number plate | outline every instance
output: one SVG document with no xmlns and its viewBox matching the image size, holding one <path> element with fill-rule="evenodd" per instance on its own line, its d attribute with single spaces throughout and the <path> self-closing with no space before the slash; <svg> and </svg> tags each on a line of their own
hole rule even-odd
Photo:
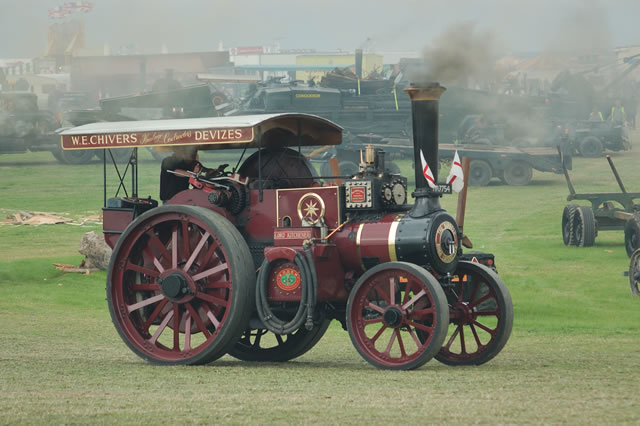
<svg viewBox="0 0 640 426">
<path fill-rule="evenodd" d="M 452 186 L 449 184 L 437 184 L 436 183 L 435 188 L 430 188 L 431 192 L 438 194 L 452 194 Z"/>
</svg>

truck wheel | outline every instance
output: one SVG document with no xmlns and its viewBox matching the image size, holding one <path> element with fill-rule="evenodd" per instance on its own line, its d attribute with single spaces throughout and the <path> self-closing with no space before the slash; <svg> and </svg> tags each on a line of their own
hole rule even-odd
<svg viewBox="0 0 640 426">
<path fill-rule="evenodd" d="M 640 249 L 640 217 L 636 216 L 626 222 L 624 230 L 625 238 L 625 248 L 628 256 L 631 257 L 635 250 Z"/>
<path fill-rule="evenodd" d="M 456 270 L 453 274 L 455 287 L 446 287 L 445 292 L 448 300 L 450 321 L 448 336 L 444 345 L 435 357 L 439 361 L 448 365 L 456 366 L 484 364 L 493 358 L 504 348 L 511 334 L 514 314 L 512 301 L 509 291 L 502 280 L 494 271 L 483 265 L 468 261 L 460 261 Z"/>
<path fill-rule="evenodd" d="M 142 358 L 156 364 L 175 365 L 205 364 L 222 356 L 232 348 L 248 325 L 250 314 L 254 310 L 255 274 L 250 252 L 246 243 L 235 227 L 225 218 L 204 208 L 189 206 L 161 206 L 144 213 L 128 226 L 118 240 L 113 252 L 107 279 L 107 299 L 112 320 L 120 336 L 132 351 Z"/>
<path fill-rule="evenodd" d="M 247 361 L 268 362 L 284 362 L 300 356 L 312 349 L 318 342 L 325 333 L 331 321 L 326 319 L 309 331 L 303 327 L 288 335 L 277 335 L 266 329 L 257 329 L 247 328 L 240 339 L 233 348 L 229 351 L 229 355 L 241 360 Z"/>
<path fill-rule="evenodd" d="M 96 153 L 94 149 L 87 149 L 85 150 L 62 150 L 59 152 L 59 156 L 62 162 L 73 165 L 85 164 L 91 161 L 91 160 Z"/>
<path fill-rule="evenodd" d="M 593 211 L 589 206 L 578 206 L 575 215 L 574 234 L 575 244 L 580 247 L 586 247 L 593 246 L 597 233 L 596 223 Z"/>
<path fill-rule="evenodd" d="M 531 181 L 532 177 L 532 167 L 528 164 L 522 161 L 513 161 L 509 163 L 504 171 L 504 178 L 505 182 L 509 185 L 516 186 L 525 186 Z"/>
<path fill-rule="evenodd" d="M 371 364 L 382 369 L 407 370 L 418 368 L 433 358 L 443 345 L 449 323 L 449 311 L 445 294 L 439 282 L 423 268 L 407 262 L 387 262 L 372 268 L 359 278 L 351 292 L 348 300 L 346 321 L 351 341 L 363 358 Z"/>
<path fill-rule="evenodd" d="M 579 147 L 580 154 L 585 157 L 598 157 L 602 154 L 603 150 L 603 146 L 601 141 L 597 137 L 591 136 L 587 136 L 580 142 Z"/>
<path fill-rule="evenodd" d="M 575 217 L 578 206 L 574 204 L 569 204 L 563 209 L 562 220 L 562 233 L 563 241 L 565 245 L 576 245 L 575 236 L 575 232 L 574 228 L 575 224 Z"/>
<path fill-rule="evenodd" d="M 633 296 L 640 296 L 640 250 L 636 250 L 631 256 L 630 262 L 629 277 L 630 286 Z"/>
<path fill-rule="evenodd" d="M 472 160 L 470 164 L 469 171 L 469 184 L 473 186 L 487 186 L 492 176 L 492 170 L 490 166 L 486 161 L 482 160 Z"/>
</svg>

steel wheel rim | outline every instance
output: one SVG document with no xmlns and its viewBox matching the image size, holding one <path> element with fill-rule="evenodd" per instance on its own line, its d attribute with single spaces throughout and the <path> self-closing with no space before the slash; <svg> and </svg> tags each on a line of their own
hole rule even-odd
<svg viewBox="0 0 640 426">
<path fill-rule="evenodd" d="M 502 296 L 496 291 L 498 287 L 491 285 L 488 279 L 470 268 L 460 268 L 452 275 L 456 286 L 445 289 L 450 309 L 450 323 L 445 342 L 437 356 L 453 363 L 470 364 L 493 351 L 501 338 L 500 332 L 506 321 L 506 312 Z"/>
<path fill-rule="evenodd" d="M 407 271 L 399 269 L 387 269 L 376 274 L 357 288 L 350 308 L 349 323 L 352 334 L 359 351 L 381 366 L 400 368 L 417 361 L 428 351 L 434 338 L 437 338 L 438 321 L 436 305 L 433 294 L 420 278 Z M 399 283 L 399 276 L 407 279 L 406 283 Z"/>
<path fill-rule="evenodd" d="M 213 342 L 224 327 L 228 317 L 232 298 L 231 281 L 232 272 L 225 249 L 216 236 L 201 219 L 176 212 L 167 212 L 150 217 L 126 235 L 114 259 L 110 287 L 110 298 L 113 305 L 114 320 L 129 344 L 146 357 L 159 361 L 178 362 L 198 356 Z M 183 276 L 181 288 L 187 290 L 187 294 L 172 294 L 172 286 L 165 284 L 169 276 Z"/>
</svg>

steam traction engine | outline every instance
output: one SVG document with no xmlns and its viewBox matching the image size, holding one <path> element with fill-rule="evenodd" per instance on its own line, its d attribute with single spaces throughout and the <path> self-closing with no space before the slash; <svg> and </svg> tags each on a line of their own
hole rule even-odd
<svg viewBox="0 0 640 426">
<path fill-rule="evenodd" d="M 319 341 L 333 318 L 341 322 L 359 353 L 375 367 L 390 369 L 414 369 L 433 358 L 450 365 L 483 364 L 498 354 L 509 338 L 513 320 L 512 300 L 504 283 L 492 269 L 475 260 L 493 257 L 462 254 L 460 232 L 454 218 L 439 206 L 441 192 L 428 187 L 417 162 L 415 204 L 408 204 L 407 178 L 385 171 L 383 152 L 367 150 L 356 176 L 331 176 L 332 182 L 323 184 L 300 151 L 301 146 L 340 144 L 341 129 L 323 118 L 301 114 L 266 115 L 149 122 L 95 123 L 62 132 L 63 149 L 96 148 L 88 144 L 97 135 L 108 135 L 102 141 L 121 141 L 122 147 L 157 145 L 179 152 L 181 145 L 197 145 L 198 149 L 243 148 L 238 165 L 227 173 L 225 164 L 204 174 L 188 173 L 192 188 L 178 193 L 160 208 L 154 200 L 130 196 L 105 199 L 104 218 L 105 239 L 114 249 L 107 280 L 107 296 L 112 320 L 125 343 L 140 357 L 158 364 L 205 364 L 227 354 L 246 361 L 287 361 L 305 353 Z M 438 165 L 438 99 L 445 88 L 434 84 L 406 89 L 412 100 L 415 159 L 423 152 L 428 164 Z M 242 161 L 248 147 L 258 149 Z M 135 150 L 130 164 L 136 169 Z M 131 183 L 137 189 L 137 171 Z"/>
</svg>

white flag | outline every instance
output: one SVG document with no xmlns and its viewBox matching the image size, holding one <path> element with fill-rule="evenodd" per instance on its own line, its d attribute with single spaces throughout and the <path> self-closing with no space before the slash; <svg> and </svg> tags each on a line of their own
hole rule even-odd
<svg viewBox="0 0 640 426">
<path fill-rule="evenodd" d="M 420 150 L 420 152 L 422 167 L 423 175 L 426 180 L 428 184 L 432 189 L 435 188 L 435 180 L 433 175 L 427 163 L 423 154 L 422 150 Z"/>
<path fill-rule="evenodd" d="M 450 172 L 447 178 L 447 183 L 452 185 L 452 189 L 456 192 L 460 192 L 464 186 L 464 176 L 462 167 L 460 159 L 456 150 L 452 164 Z"/>
</svg>

